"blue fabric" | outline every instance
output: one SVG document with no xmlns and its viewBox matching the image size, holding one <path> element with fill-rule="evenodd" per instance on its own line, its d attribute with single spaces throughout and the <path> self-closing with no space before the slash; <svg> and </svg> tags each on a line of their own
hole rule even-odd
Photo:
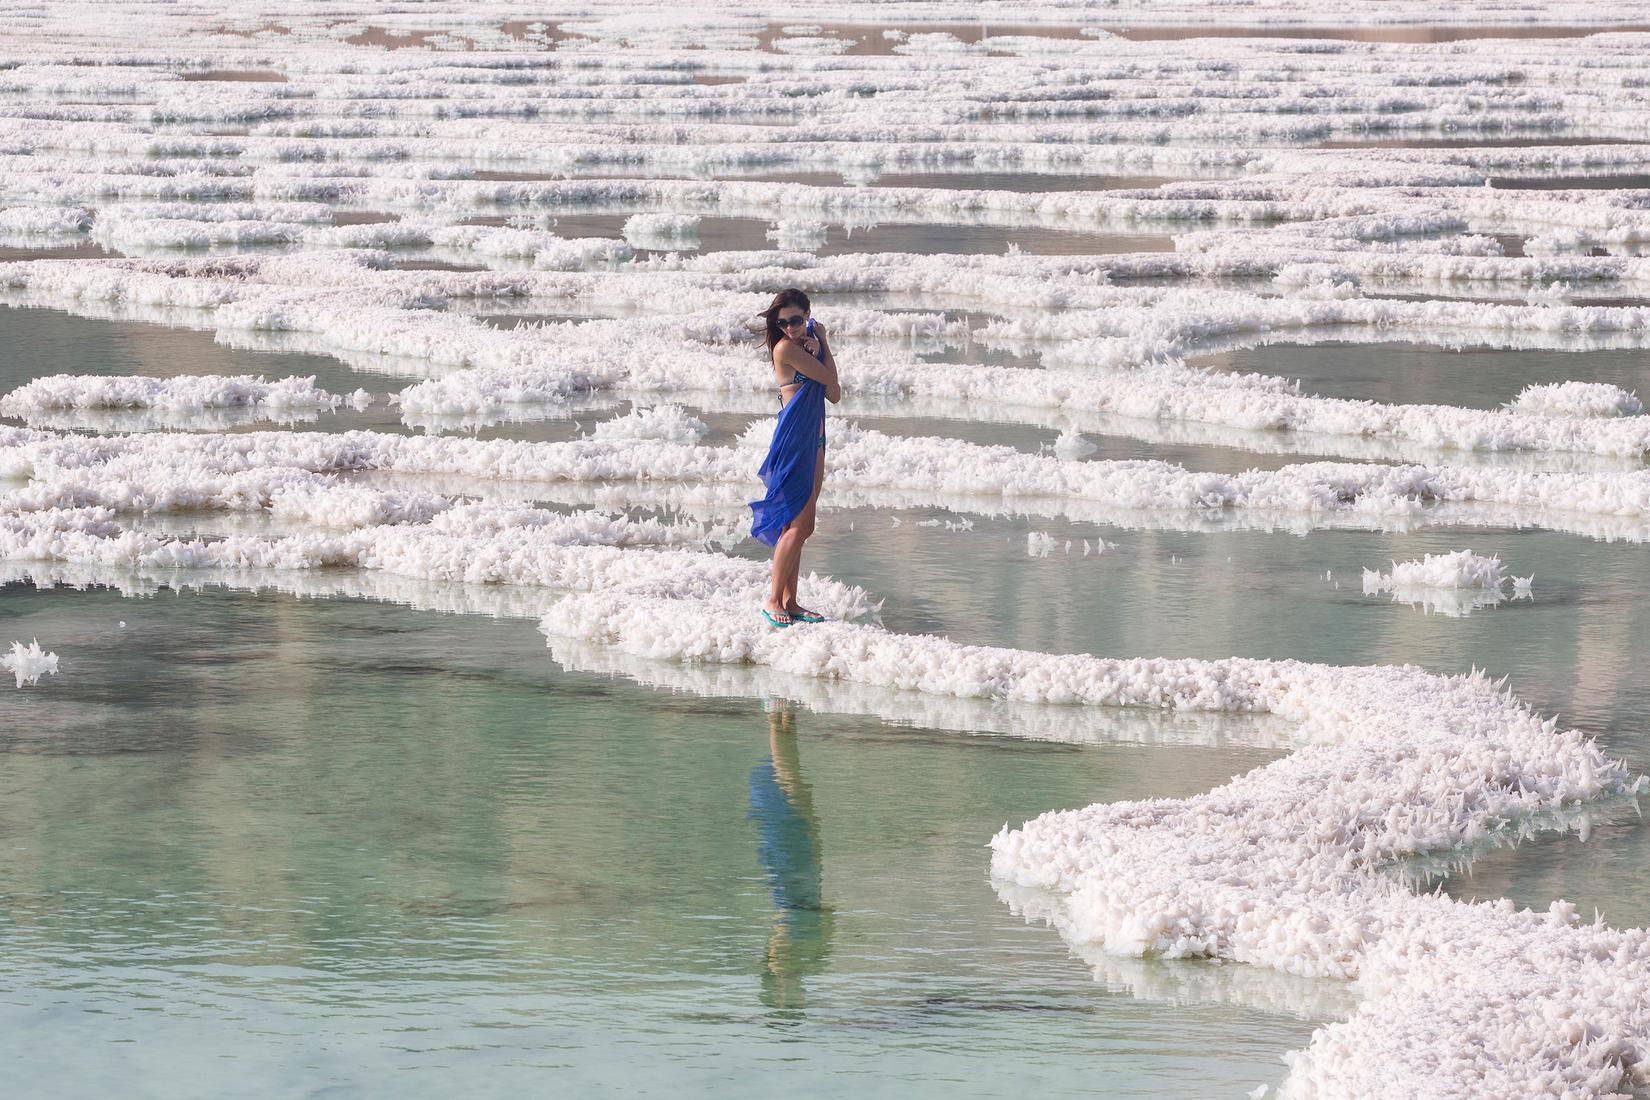
<svg viewBox="0 0 1650 1100">
<path fill-rule="evenodd" d="M 779 413 L 770 448 L 757 474 L 768 491 L 764 499 L 749 503 L 753 513 L 751 536 L 773 547 L 783 530 L 806 506 L 813 490 L 817 451 L 824 438 L 824 384 L 800 375 L 804 380 Z"/>
<path fill-rule="evenodd" d="M 812 826 L 784 792 L 772 761 L 765 761 L 753 769 L 750 775 L 751 811 L 747 817 L 759 824 L 758 855 L 767 874 L 774 904 L 782 910 L 816 910 L 822 907 L 822 873 L 818 860 Z"/>
</svg>

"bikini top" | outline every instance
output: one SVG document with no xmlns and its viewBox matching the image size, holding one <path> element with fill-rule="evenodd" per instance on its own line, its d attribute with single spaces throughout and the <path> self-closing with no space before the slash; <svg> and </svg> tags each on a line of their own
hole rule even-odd
<svg viewBox="0 0 1650 1100">
<path fill-rule="evenodd" d="M 791 385 L 800 384 L 808 381 L 808 376 L 799 371 L 796 371 L 790 383 Z M 823 341 L 819 343 L 819 352 L 810 353 L 822 363 L 824 362 L 823 351 Z M 780 399 L 783 400 L 782 394 Z"/>
</svg>

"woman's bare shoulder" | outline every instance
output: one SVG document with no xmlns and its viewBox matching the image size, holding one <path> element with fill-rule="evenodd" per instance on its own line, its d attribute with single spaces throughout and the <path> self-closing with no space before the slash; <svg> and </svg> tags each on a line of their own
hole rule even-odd
<svg viewBox="0 0 1650 1100">
<path fill-rule="evenodd" d="M 805 364 L 811 361 L 817 362 L 804 350 L 793 341 L 785 340 L 775 345 L 773 352 L 773 360 L 776 368 L 786 364 Z"/>
</svg>

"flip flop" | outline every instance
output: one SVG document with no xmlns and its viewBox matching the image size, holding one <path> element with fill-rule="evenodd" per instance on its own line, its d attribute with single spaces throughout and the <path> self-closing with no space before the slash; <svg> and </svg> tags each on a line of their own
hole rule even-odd
<svg viewBox="0 0 1650 1100">
<path fill-rule="evenodd" d="M 806 623 L 821 623 L 827 621 L 825 617 L 814 612 L 800 612 L 791 614 L 793 621 L 798 621 Z"/>
<path fill-rule="evenodd" d="M 786 628 L 793 625 L 794 619 L 786 613 L 788 618 L 793 620 L 791 621 L 781 622 L 765 609 L 762 612 L 763 617 L 773 626 L 777 628 Z"/>
</svg>

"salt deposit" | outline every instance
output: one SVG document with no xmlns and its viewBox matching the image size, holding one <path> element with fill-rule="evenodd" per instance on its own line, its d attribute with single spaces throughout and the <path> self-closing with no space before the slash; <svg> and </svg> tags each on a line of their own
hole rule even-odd
<svg viewBox="0 0 1650 1100">
<path fill-rule="evenodd" d="M 58 670 L 58 656 L 54 653 L 43 652 L 36 638 L 26 649 L 20 641 L 13 641 L 10 654 L 0 655 L 0 667 L 14 674 L 17 689 L 36 684 L 41 676 L 47 674 L 55 675 Z"/>
<path fill-rule="evenodd" d="M 628 243 L 640 248 L 671 249 L 692 249 L 698 247 L 698 217 L 668 214 L 636 214 L 627 219 L 622 229 Z"/>
<path fill-rule="evenodd" d="M 1008 510 L 1136 526 L 1194 529 L 1228 524 L 1297 530 L 1323 526 L 1404 529 L 1426 524 L 1535 525 L 1609 538 L 1650 540 L 1650 473 L 1548 474 L 1470 466 L 1400 466 L 1311 463 L 1231 474 L 1205 473 L 1164 462 L 1074 460 L 936 437 L 895 437 L 849 424 L 834 425 L 827 460 L 829 498 L 909 506 L 938 503 L 955 511 L 992 513 Z M 465 492 L 517 482 L 578 485 L 631 482 L 680 488 L 670 502 L 745 500 L 771 424 L 756 420 L 736 447 L 688 443 L 703 432 L 702 422 L 670 406 L 627 414 L 589 438 L 557 443 L 389 435 L 374 432 L 193 434 L 95 440 L 0 427 L 0 476 L 33 479 L 28 493 L 131 493 L 146 501 L 211 495 L 225 478 L 376 471 L 455 479 Z"/>
<path fill-rule="evenodd" d="M 178 376 L 164 379 L 144 376 L 93 376 L 55 375 L 36 379 L 0 398 L 0 414 L 34 423 L 43 415 L 66 410 L 155 410 L 176 415 L 209 410 L 237 409 L 252 412 L 263 418 L 275 418 L 290 411 L 335 409 L 349 400 L 358 403 L 368 399 L 363 390 L 348 398 L 315 388 L 313 376 L 281 378 L 271 383 L 254 376 Z"/>
<path fill-rule="evenodd" d="M 1506 598 L 1506 585 L 1512 581 L 1514 598 L 1531 599 L 1533 577 L 1515 578 L 1508 575 L 1498 557 L 1483 557 L 1466 549 L 1444 554 L 1428 554 L 1418 561 L 1395 562 L 1389 574 L 1365 568 L 1361 574 L 1364 595 L 1389 593 L 1393 601 L 1419 607 L 1428 613 L 1438 613 L 1450 617 L 1463 617 L 1478 609 L 1499 604 Z"/>
<path fill-rule="evenodd" d="M 1436 450 L 1556 452 L 1631 457 L 1650 452 L 1650 418 L 1596 415 L 1557 417 L 1525 411 L 1459 409 L 1433 405 L 1391 405 L 1305 395 L 1278 377 L 1216 374 L 1153 358 L 1186 350 L 1216 331 L 1268 334 L 1291 327 L 1444 325 L 1498 331 L 1589 330 L 1650 339 L 1650 309 L 1416 303 L 1369 299 L 1286 302 L 1228 291 L 1159 293 L 1145 306 L 1049 315 L 1041 333 L 1021 322 L 994 321 L 979 333 L 986 339 L 1015 340 L 1038 336 L 1064 342 L 1046 357 L 1133 369 L 1083 372 L 924 364 L 911 357 L 866 363 L 859 392 L 1094 412 L 1146 422 L 1183 421 L 1255 432 L 1301 434 L 1334 454 L 1369 438 Z M 504 331 L 427 307 L 435 287 L 428 279 L 385 279 L 354 257 L 307 253 L 281 261 L 239 261 L 231 279 L 222 263 L 186 267 L 68 261 L 48 267 L 0 263 L 0 282 L 48 301 L 133 300 L 210 309 L 219 333 L 271 331 L 314 334 L 318 350 L 469 368 L 401 391 L 400 405 L 415 414 L 472 414 L 556 399 L 592 388 L 655 390 L 761 390 L 768 382 L 727 345 L 752 342 L 748 319 L 763 303 L 757 293 L 736 295 L 728 307 L 682 317 L 681 339 L 663 344 L 657 327 L 602 320 Z M 661 291 L 704 302 L 683 273 L 636 279 L 625 297 L 659 306 Z M 838 335 L 881 330 L 888 319 L 874 313 L 841 319 Z M 561 292 L 608 293 L 584 273 Z M 501 293 L 511 283 L 491 274 L 469 292 Z M 333 284 L 330 289 L 293 293 L 292 279 Z M 552 284 L 523 276 L 530 292 L 548 293 Z M 463 279 L 446 273 L 439 285 L 450 295 Z M 840 286 L 864 283 L 861 273 L 836 280 Z M 534 252 L 534 264 L 558 266 L 541 252 Z M 795 270 L 770 275 L 770 279 L 796 280 Z M 574 266 L 592 257 L 580 251 Z"/>
<path fill-rule="evenodd" d="M 651 408 L 637 408 L 624 415 L 599 422 L 591 433 L 590 438 L 606 442 L 630 439 L 639 440 L 647 439 L 687 445 L 698 444 L 708 429 L 702 420 L 687 413 L 680 406 L 662 405 Z"/>
<path fill-rule="evenodd" d="M 1399 587 L 1418 587 L 1448 589 L 1480 588 L 1498 590 L 1506 583 L 1507 575 L 1498 557 L 1476 555 L 1467 549 L 1443 554 L 1428 554 L 1418 561 L 1394 562 L 1390 573 L 1380 573 L 1366 568 L 1363 572 L 1365 592 L 1384 591 Z"/>
<path fill-rule="evenodd" d="M 841 423 L 826 454 L 831 493 L 894 494 L 890 499 L 941 502 L 958 511 L 1016 511 L 1118 522 L 1196 526 L 1222 514 L 1265 527 L 1277 524 L 1402 528 L 1421 523 L 1533 524 L 1618 538 L 1650 538 L 1650 473 L 1535 474 L 1484 467 L 1427 467 L 1312 463 L 1231 474 L 1204 473 L 1164 462 L 1074 460 L 936 437 L 897 437 Z M 160 486 L 163 497 L 229 477 L 374 471 L 459 478 L 471 490 L 496 483 L 665 483 L 710 492 L 720 484 L 737 501 L 747 492 L 771 423 L 756 420 L 736 447 L 687 443 L 704 431 L 702 422 L 668 406 L 629 414 L 587 439 L 550 443 L 391 435 L 373 432 L 204 434 L 95 440 L 0 427 L 0 476 L 32 478 L 31 493 L 49 493 L 90 481 L 99 492 L 118 486 Z"/>
<path fill-rule="evenodd" d="M 1515 410 L 1540 415 L 1579 418 L 1637 416 L 1646 410 L 1636 395 L 1613 384 L 1573 382 L 1527 386 L 1509 406 Z"/>
</svg>

